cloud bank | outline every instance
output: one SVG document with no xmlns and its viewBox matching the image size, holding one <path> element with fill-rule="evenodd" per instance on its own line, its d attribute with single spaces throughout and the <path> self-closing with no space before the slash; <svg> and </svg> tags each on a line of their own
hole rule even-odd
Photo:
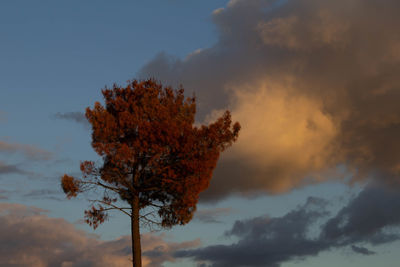
<svg viewBox="0 0 400 267">
<path fill-rule="evenodd" d="M 103 241 L 93 236 L 88 235 L 63 219 L 51 218 L 43 214 L 45 210 L 20 204 L 0 203 L 0 266 L 22 266 L 43 267 L 50 266 L 73 267 L 123 267 L 130 265 L 131 242 L 129 236 L 125 236 L 109 241 Z M 165 261 L 177 261 L 172 255 L 178 250 L 185 248 L 193 248 L 199 246 L 199 240 L 180 243 L 166 242 L 164 236 L 157 236 L 145 233 L 142 237 L 143 267 L 161 267 Z"/>
<path fill-rule="evenodd" d="M 235 236 L 239 241 L 230 245 L 213 245 L 197 249 L 176 251 L 175 256 L 179 258 L 192 258 L 204 266 L 215 267 L 230 266 L 235 267 L 256 266 L 279 267 L 282 263 L 295 260 L 301 260 L 311 256 L 315 256 L 324 251 L 341 248 L 345 248 L 363 255 L 371 255 L 376 253 L 364 246 L 372 247 L 400 240 L 400 215 L 397 211 L 400 207 L 400 195 L 398 191 L 375 185 L 369 185 L 335 215 L 330 217 L 328 201 L 322 199 L 310 197 L 306 203 L 280 217 L 261 216 L 246 220 L 236 221 L 231 229 L 224 234 L 229 237 Z"/>
<path fill-rule="evenodd" d="M 182 60 L 174 58 L 163 53 L 143 67 L 139 74 L 141 78 L 154 77 L 168 84 L 175 85 L 182 83 L 188 92 L 195 91 L 198 97 L 199 121 L 211 118 L 221 110 L 228 108 L 243 126 L 239 140 L 224 156 L 216 171 L 209 190 L 202 196 L 203 200 L 213 200 L 233 193 L 252 194 L 257 191 L 272 193 L 285 192 L 295 187 L 339 176 L 333 172 L 338 165 L 345 165 L 352 174 L 354 181 L 363 180 L 370 175 L 389 182 L 397 181 L 400 173 L 400 144 L 397 140 L 400 135 L 400 76 L 400 38 L 398 31 L 400 20 L 398 13 L 400 2 L 396 0 L 371 1 L 367 0 L 294 0 L 284 1 L 262 0 L 231 0 L 227 6 L 214 11 L 213 19 L 218 31 L 218 41 L 211 47 L 198 50 Z"/>
</svg>

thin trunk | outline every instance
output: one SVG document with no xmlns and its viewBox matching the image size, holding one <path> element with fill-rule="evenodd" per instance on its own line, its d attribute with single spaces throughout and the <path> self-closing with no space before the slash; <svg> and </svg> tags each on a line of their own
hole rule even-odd
<svg viewBox="0 0 400 267">
<path fill-rule="evenodd" d="M 139 218 L 139 196 L 135 195 L 132 201 L 132 205 L 131 226 L 131 231 L 132 247 L 132 251 L 133 267 L 140 267 L 142 266 L 141 257 L 141 248 L 140 239 Z"/>
</svg>

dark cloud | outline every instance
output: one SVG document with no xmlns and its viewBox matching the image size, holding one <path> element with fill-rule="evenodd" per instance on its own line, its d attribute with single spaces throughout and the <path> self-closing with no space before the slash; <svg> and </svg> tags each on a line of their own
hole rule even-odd
<svg viewBox="0 0 400 267">
<path fill-rule="evenodd" d="M 212 209 L 204 209 L 196 211 L 196 212 L 193 219 L 204 223 L 221 223 L 221 222 L 219 218 L 228 214 L 232 212 L 232 208 L 216 208 Z"/>
<path fill-rule="evenodd" d="M 161 53 L 138 73 L 141 78 L 154 77 L 168 84 L 177 85 L 182 83 L 189 93 L 195 91 L 198 96 L 199 120 L 207 122 L 219 114 L 221 109 L 229 108 L 242 127 L 238 142 L 224 154 L 216 170 L 208 192 L 202 195 L 202 200 L 214 200 L 233 193 L 250 194 L 257 192 L 279 193 L 288 191 L 293 188 L 341 176 L 334 171 L 337 165 L 345 165 L 356 181 L 372 176 L 388 182 L 398 181 L 400 173 L 400 144 L 397 140 L 400 133 L 400 77 L 400 37 L 398 33 L 400 18 L 397 13 L 400 7 L 400 2 L 396 0 L 371 1 L 355 0 L 322 1 L 316 0 L 276 1 L 270 0 L 231 0 L 226 7 L 214 11 L 213 19 L 218 31 L 218 39 L 214 46 L 196 51 L 184 59 L 176 59 Z"/>
<path fill-rule="evenodd" d="M 45 266 L 80 267 L 124 267 L 130 265 L 131 241 L 129 236 L 125 236 L 109 241 L 103 241 L 88 235 L 63 219 L 50 218 L 42 213 L 47 212 L 39 208 L 17 204 L 5 203 L 0 203 L 0 266 L 30 266 L 34 267 Z M 176 261 L 171 255 L 178 249 L 195 247 L 199 245 L 199 240 L 189 242 L 179 243 L 166 242 L 163 236 L 157 236 L 145 233 L 142 237 L 143 267 L 161 267 L 164 261 Z M 147 258 L 146 253 L 152 256 Z"/>
<path fill-rule="evenodd" d="M 0 190 L 0 200 L 8 200 L 8 196 L 11 192 L 7 190 L 1 189 Z"/>
<path fill-rule="evenodd" d="M 363 247 L 352 245 L 351 248 L 354 252 L 359 253 L 365 255 L 372 255 L 376 254 L 376 253 Z"/>
<path fill-rule="evenodd" d="M 320 209 L 325 204 L 321 199 L 310 198 L 306 204 L 280 218 L 271 218 L 267 216 L 259 217 L 243 221 L 236 221 L 232 229 L 224 234 L 227 236 L 236 236 L 241 240 L 236 243 L 231 245 L 214 245 L 194 250 L 184 250 L 176 253 L 176 257 L 192 257 L 196 260 L 213 262 L 213 266 L 279 266 L 281 262 L 287 261 L 297 257 L 313 255 L 317 254 L 322 248 L 321 247 L 326 245 L 314 240 L 308 238 L 307 233 L 311 224 L 326 213 Z"/>
<path fill-rule="evenodd" d="M 0 161 L 0 176 L 6 174 L 27 174 L 27 172 L 26 172 L 21 169 L 16 165 L 11 164 L 7 164 Z"/>
<path fill-rule="evenodd" d="M 175 257 L 192 258 L 207 266 L 207 261 L 212 267 L 229 266 L 236 267 L 257 266 L 279 267 L 284 262 L 304 259 L 310 256 L 315 256 L 324 251 L 339 248 L 347 248 L 359 254 L 370 255 L 375 253 L 362 245 L 375 246 L 399 240 L 400 213 L 396 212 L 400 207 L 400 193 L 384 187 L 373 185 L 367 187 L 336 214 L 332 218 L 328 210 L 329 206 L 327 201 L 319 198 L 309 198 L 305 204 L 281 217 L 262 216 L 246 220 L 236 221 L 231 229 L 224 234 L 229 237 L 234 235 L 239 241 L 230 245 L 216 245 L 190 250 L 182 250 L 175 253 Z"/>
<path fill-rule="evenodd" d="M 358 242 L 367 242 L 374 245 L 390 242 L 400 239 L 398 231 L 392 232 L 389 227 L 400 225 L 400 214 L 397 212 L 400 208 L 400 191 L 376 185 L 368 186 L 333 218 L 330 219 L 322 228 L 322 237 L 329 240 L 334 240 L 339 244 L 350 244 Z"/>
<path fill-rule="evenodd" d="M 84 113 L 80 112 L 67 112 L 63 113 L 59 112 L 54 115 L 55 118 L 60 119 L 73 121 L 83 125 L 86 127 L 89 127 L 89 124 L 86 118 Z"/>
</svg>

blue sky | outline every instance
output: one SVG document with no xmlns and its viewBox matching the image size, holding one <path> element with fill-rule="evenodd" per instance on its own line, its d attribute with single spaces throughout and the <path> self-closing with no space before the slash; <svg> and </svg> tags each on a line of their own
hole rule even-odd
<svg viewBox="0 0 400 267">
<path fill-rule="evenodd" d="M 128 255 L 122 253 L 126 239 L 119 238 L 130 234 L 128 218 L 116 213 L 95 231 L 80 221 L 89 204 L 84 197 L 67 201 L 60 188 L 60 177 L 65 173 L 79 176 L 79 161 L 99 159 L 90 147 L 90 127 L 73 119 L 96 101 L 102 101 L 100 89 L 115 83 L 122 84 L 131 79 L 153 77 L 166 84 L 182 84 L 188 93 L 195 92 L 198 97 L 198 123 L 207 122 L 228 108 L 243 127 L 238 142 L 222 156 L 209 190 L 201 196 L 197 214 L 188 225 L 155 232 L 142 228 L 145 266 L 282 266 L 397 266 L 400 218 L 395 214 L 400 203 L 398 187 L 400 151 L 397 139 L 400 119 L 400 81 L 397 74 L 400 69 L 400 39 L 396 30 L 400 20 L 393 12 L 400 7 L 395 0 L 385 0 L 385 7 L 357 0 L 333 2 L 325 1 L 214 0 L 196 1 L 161 0 L 157 1 L 21 1 L 0 2 L 0 217 L 0 235 L 5 253 L 0 253 L 0 264 L 11 264 L 13 255 L 24 253 L 29 262 L 18 262 L 23 266 L 49 266 L 57 260 L 45 255 L 58 246 L 65 255 L 80 255 L 74 262 L 54 256 L 64 266 L 76 266 L 89 261 L 95 266 L 123 266 Z M 76 250 L 67 250 L 57 235 L 61 226 L 70 234 L 64 237 Z M 18 232 L 13 225 L 44 232 L 42 236 Z M 104 253 L 103 263 L 94 261 L 88 248 Z M 240 257 L 247 265 L 234 258 L 240 248 L 247 252 Z M 274 248 L 277 252 L 271 256 L 263 248 Z M 289 224 L 291 216 L 295 217 L 299 224 Z M 244 225 L 242 230 L 236 230 L 235 225 Z M 306 216 L 315 216 L 315 220 L 308 221 Z M 282 231 L 278 226 L 288 224 Z"/>
</svg>

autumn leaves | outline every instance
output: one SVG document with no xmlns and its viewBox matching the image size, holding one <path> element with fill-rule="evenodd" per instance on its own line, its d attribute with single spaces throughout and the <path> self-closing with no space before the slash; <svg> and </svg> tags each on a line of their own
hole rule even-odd
<svg viewBox="0 0 400 267">
<path fill-rule="evenodd" d="M 103 159 L 102 166 L 96 166 L 91 160 L 81 163 L 82 178 L 75 178 L 64 174 L 61 180 L 62 187 L 68 198 L 75 197 L 80 193 L 100 187 L 104 193 L 101 198 L 94 200 L 91 208 L 85 212 L 86 222 L 95 228 L 106 219 L 108 210 L 119 210 L 131 217 L 132 227 L 133 267 L 141 266 L 140 249 L 139 220 L 158 224 L 163 227 L 171 227 L 177 224 L 185 224 L 190 221 L 196 209 L 199 194 L 207 188 L 221 152 L 237 140 L 240 129 L 239 123 L 232 123 L 230 112 L 227 111 L 213 123 L 199 127 L 194 126 L 196 109 L 195 98 L 185 98 L 183 88 L 176 90 L 161 85 L 153 80 L 139 81 L 133 80 L 125 88 L 114 85 L 112 89 L 106 89 L 102 91 L 105 101 L 105 107 L 96 101 L 93 109 L 87 108 L 86 117 L 92 126 L 92 147 Z M 157 212 L 159 221 L 147 218 L 150 213 L 139 213 L 147 208 Z"/>
</svg>

